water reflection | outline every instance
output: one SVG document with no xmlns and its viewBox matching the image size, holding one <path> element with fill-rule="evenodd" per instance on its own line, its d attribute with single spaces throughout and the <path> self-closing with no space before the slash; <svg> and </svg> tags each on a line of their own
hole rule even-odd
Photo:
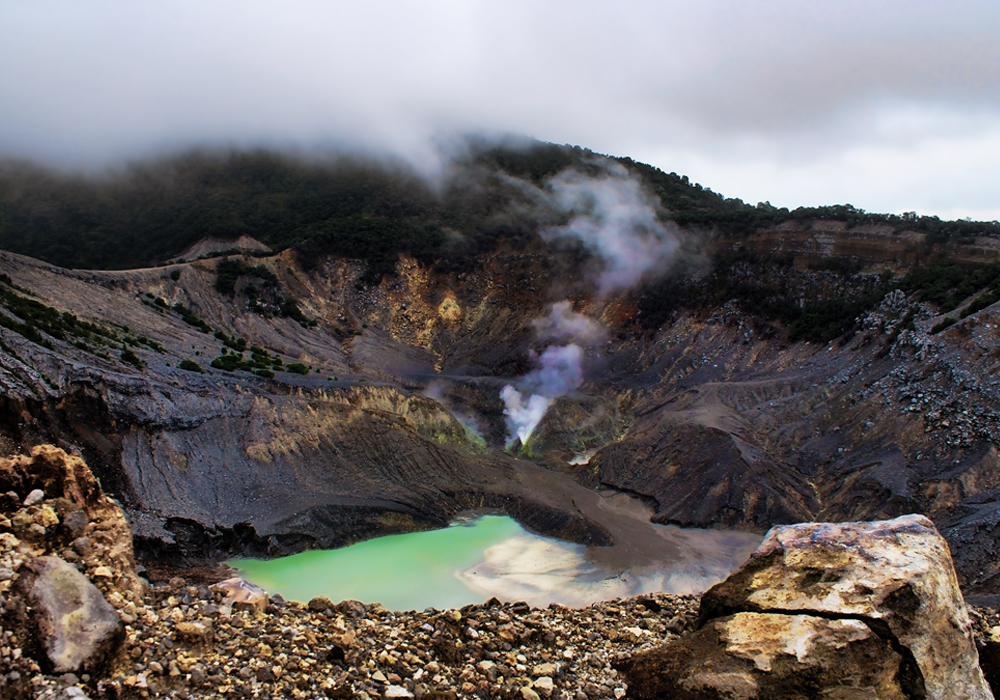
<svg viewBox="0 0 1000 700">
<path fill-rule="evenodd" d="M 580 607 L 601 600 L 661 590 L 680 594 L 699 592 L 719 581 L 743 561 L 760 541 L 760 536 L 712 530 L 687 530 L 638 522 L 637 527 L 648 528 L 654 544 L 663 537 L 662 558 L 651 557 L 649 542 L 642 548 L 642 556 L 629 558 L 629 547 L 587 549 L 586 547 L 532 534 L 507 516 L 487 515 L 470 520 L 465 519 L 446 529 L 378 538 L 337 550 L 313 551 L 269 561 L 245 560 L 231 562 L 251 581 L 290 600 L 306 601 L 318 595 L 336 600 L 357 599 L 367 603 L 378 602 L 394 610 L 459 607 L 495 596 L 503 600 L 523 600 L 540 607 L 553 602 Z M 610 500 L 608 508 L 632 507 L 639 521 L 649 515 L 629 504 Z"/>
</svg>

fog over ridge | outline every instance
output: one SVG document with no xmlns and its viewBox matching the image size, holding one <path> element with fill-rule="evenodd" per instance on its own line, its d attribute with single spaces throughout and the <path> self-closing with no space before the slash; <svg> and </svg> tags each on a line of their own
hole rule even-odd
<svg viewBox="0 0 1000 700">
<path fill-rule="evenodd" d="M 0 153 L 80 168 L 202 145 L 356 149 L 400 154 L 423 168 L 436 158 L 437 143 L 459 132 L 518 132 L 556 143 L 572 143 L 680 172 L 728 196 L 790 207 L 849 202 L 871 211 L 937 213 L 945 211 L 986 219 L 1000 208 L 981 178 L 1000 181 L 1000 10 L 995 3 L 973 0 L 944 4 L 927 0 L 804 4 L 783 0 L 630 3 L 622 7 L 598 2 L 373 2 L 364 4 L 231 2 L 143 5 L 107 0 L 81 5 L 64 1 L 23 3 L 0 1 Z"/>
</svg>

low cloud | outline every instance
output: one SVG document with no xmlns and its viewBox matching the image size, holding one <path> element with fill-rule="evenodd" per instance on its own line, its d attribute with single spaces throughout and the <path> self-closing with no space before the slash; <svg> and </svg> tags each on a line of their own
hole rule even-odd
<svg viewBox="0 0 1000 700">
<path fill-rule="evenodd" d="M 878 3 L 844 0 L 835 4 L 766 0 L 758 2 L 635 2 L 624 7 L 591 1 L 538 3 L 526 0 L 335 3 L 307 0 L 156 4 L 98 0 L 91 2 L 0 3 L 0 153 L 71 165 L 94 165 L 194 146 L 266 145 L 281 147 L 385 150 L 411 158 L 422 172 L 435 157 L 434 139 L 444 134 L 513 132 L 632 157 L 680 173 L 727 195 L 794 206 L 849 201 L 878 212 L 896 209 L 883 190 L 914 172 L 901 166 L 869 182 L 856 181 L 866 164 L 851 154 L 895 144 L 898 134 L 880 132 L 877 122 L 902 107 L 923 113 L 980 114 L 993 131 L 1000 119 L 1000 5 L 991 1 L 887 0 Z M 943 206 L 931 187 L 913 198 L 910 209 L 962 210 L 980 178 L 970 173 L 996 163 L 993 153 L 981 148 L 954 160 L 954 173 L 940 174 L 935 163 L 917 162 L 920 179 L 949 189 Z M 816 196 L 808 188 L 838 154 L 847 154 L 837 194 Z M 934 117 L 918 130 L 911 142 L 940 141 L 942 153 L 963 136 L 949 134 L 947 121 Z"/>
</svg>

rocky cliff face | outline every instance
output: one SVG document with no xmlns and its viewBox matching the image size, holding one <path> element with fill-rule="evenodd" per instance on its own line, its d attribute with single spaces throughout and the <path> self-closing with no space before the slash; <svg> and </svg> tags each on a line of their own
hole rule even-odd
<svg viewBox="0 0 1000 700">
<path fill-rule="evenodd" d="M 218 259 L 124 272 L 70 271 L 7 253 L 0 260 L 7 290 L 93 325 L 84 338 L 78 329 L 58 336 L 0 327 L 1 432 L 8 450 L 46 440 L 82 453 L 129 514 L 142 555 L 191 564 L 238 552 L 272 554 L 308 547 L 337 545 L 375 534 L 440 525 L 465 508 L 504 508 L 533 528 L 580 542 L 610 543 L 613 532 L 580 506 L 591 486 L 604 485 L 646 498 L 659 522 L 763 531 L 774 524 L 814 520 L 872 519 L 919 511 L 930 515 L 951 545 L 960 577 L 968 592 L 996 593 L 995 538 L 1000 398 L 991 380 L 1000 350 L 1000 311 L 988 306 L 946 331 L 931 335 L 936 311 L 897 291 L 863 316 L 854 335 L 829 344 L 784 341 L 775 328 L 754 322 L 732 304 L 675 308 L 658 323 L 643 322 L 639 291 L 597 297 L 573 260 L 531 246 L 484 255 L 474 269 L 447 275 L 402 258 L 396 276 L 366 287 L 358 264 L 329 258 L 305 272 L 290 252 L 244 260 L 245 269 L 261 264 L 268 274 L 243 270 L 230 294 L 216 290 Z M 526 444 L 509 440 L 500 390 L 537 368 L 552 331 L 541 324 L 564 301 L 593 327 L 582 347 L 580 381 L 556 398 Z M 804 264 L 781 270 L 788 293 L 808 298 L 817 288 L 850 290 L 872 278 L 808 270 Z M 280 298 L 297 300 L 298 318 L 277 312 Z M 228 356 L 245 364 L 212 367 L 210 361 Z"/>
</svg>

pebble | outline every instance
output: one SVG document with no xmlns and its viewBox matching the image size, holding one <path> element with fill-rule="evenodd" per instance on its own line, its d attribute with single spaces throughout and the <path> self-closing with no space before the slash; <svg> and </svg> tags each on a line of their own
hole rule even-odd
<svg viewBox="0 0 1000 700">
<path fill-rule="evenodd" d="M 28 494 L 23 503 L 24 507 L 29 507 L 37 505 L 45 500 L 45 493 L 40 489 L 34 489 Z"/>
</svg>

